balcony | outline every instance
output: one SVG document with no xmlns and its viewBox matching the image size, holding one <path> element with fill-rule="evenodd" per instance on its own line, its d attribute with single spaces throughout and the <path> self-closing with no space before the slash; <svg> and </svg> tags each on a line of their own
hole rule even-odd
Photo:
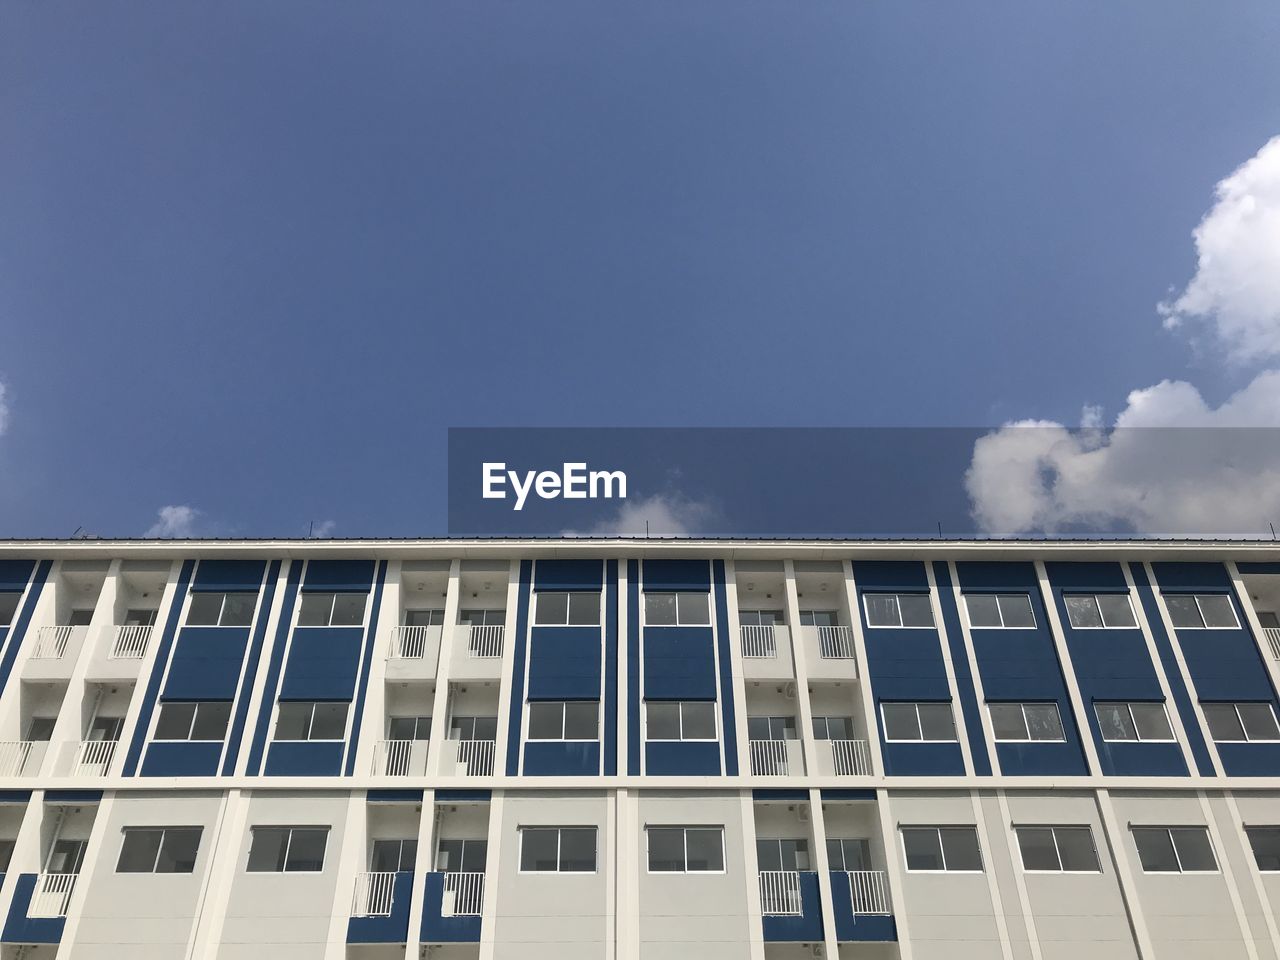
<svg viewBox="0 0 1280 960">
<path fill-rule="evenodd" d="M 446 944 L 479 943 L 481 935 L 484 880 L 484 873 L 461 873 L 436 871 L 426 874 L 423 913 L 420 934 L 422 944 Z"/>
<path fill-rule="evenodd" d="M 350 916 L 354 918 L 381 917 L 390 917 L 393 912 L 396 872 L 364 872 L 356 875 Z"/>
<path fill-rule="evenodd" d="M 403 944 L 407 938 L 409 909 L 412 891 L 413 873 L 409 871 L 394 872 L 367 872 L 356 874 L 347 931 L 347 944 Z"/>
<path fill-rule="evenodd" d="M 805 629 L 813 639 L 820 659 L 827 660 L 854 660 L 856 656 L 852 628 L 848 626 L 812 626 Z"/>
<path fill-rule="evenodd" d="M 480 917 L 482 914 L 485 874 L 478 872 L 445 872 L 443 882 L 443 893 L 441 905 L 441 917 Z"/>
<path fill-rule="evenodd" d="M 819 751 L 824 750 L 822 743 L 827 745 L 832 774 L 838 776 L 872 776 L 872 764 L 868 740 L 833 739 L 819 742 Z"/>
<path fill-rule="evenodd" d="M 492 659 L 501 658 L 503 650 L 503 642 L 505 626 L 501 624 L 490 625 L 470 625 L 467 646 L 468 655 L 473 659 Z"/>
<path fill-rule="evenodd" d="M 114 740 L 87 740 L 76 743 L 67 775 L 75 777 L 104 777 L 108 775 L 113 761 L 118 741 Z"/>
<path fill-rule="evenodd" d="M 25 740 L 0 742 L 0 777 L 15 777 L 38 774 L 48 746 L 48 741 L 38 741 Z"/>
<path fill-rule="evenodd" d="M 66 917 L 78 875 L 73 873 L 42 873 L 37 875 L 35 884 L 27 911 L 27 916 L 34 919 L 53 919 Z"/>
<path fill-rule="evenodd" d="M 837 938 L 841 942 L 891 942 L 897 940 L 896 924 L 893 916 L 886 871 L 877 870 L 858 871 L 832 871 L 830 875 L 834 916 Z"/>
<path fill-rule="evenodd" d="M 409 626 L 401 625 L 393 628 L 387 659 L 421 660 L 426 658 L 429 652 L 438 650 L 442 628 L 438 626 Z"/>
<path fill-rule="evenodd" d="M 801 775 L 804 771 L 802 742 L 798 740 L 779 740 L 749 740 L 750 771 L 753 776 L 786 776 Z"/>
<path fill-rule="evenodd" d="M 803 912 L 803 900 L 801 890 L 799 871 L 760 871 L 759 877 L 762 916 L 801 916 Z"/>
<path fill-rule="evenodd" d="M 759 878 L 763 933 L 765 942 L 819 942 L 824 938 L 817 873 L 809 871 L 782 870 L 778 871 L 760 871 Z"/>
<path fill-rule="evenodd" d="M 427 771 L 428 740 L 383 740 L 375 743 L 374 750 L 373 772 L 374 776 L 425 776 Z"/>
<path fill-rule="evenodd" d="M 119 625 L 111 628 L 114 632 L 108 654 L 108 660 L 140 660 L 144 658 L 147 651 L 153 627 L 149 625 Z"/>
<path fill-rule="evenodd" d="M 1263 632 L 1270 648 L 1273 659 L 1280 660 L 1280 627 L 1264 627 Z"/>
<path fill-rule="evenodd" d="M 887 872 L 878 870 L 863 871 L 848 871 L 843 873 L 847 883 L 854 915 L 891 915 Z"/>
<path fill-rule="evenodd" d="M 775 659 L 778 654 L 778 645 L 775 625 L 755 625 L 747 624 L 741 626 L 741 635 L 742 657 L 749 659 Z"/>
<path fill-rule="evenodd" d="M 444 745 L 446 754 L 440 773 L 444 776 L 489 777 L 494 774 L 495 740 L 447 740 Z"/>
<path fill-rule="evenodd" d="M 88 626 L 46 626 L 38 629 L 30 657 L 34 660 L 60 660 L 64 658 L 68 650 L 82 644 L 88 630 Z"/>
</svg>

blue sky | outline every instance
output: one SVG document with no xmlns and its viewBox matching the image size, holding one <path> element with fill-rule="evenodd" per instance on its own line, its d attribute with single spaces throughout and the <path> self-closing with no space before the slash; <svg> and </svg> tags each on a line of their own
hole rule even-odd
<svg viewBox="0 0 1280 960">
<path fill-rule="evenodd" d="M 0 444 L 0 534 L 143 534 L 166 504 L 191 506 L 195 533 L 300 535 L 316 519 L 337 535 L 442 533 L 446 526 L 446 427 L 499 425 L 990 426 L 1029 416 L 1075 424 L 1085 403 L 1120 411 L 1130 390 L 1168 378 L 1193 380 L 1207 402 L 1218 405 L 1257 371 L 1162 326 L 1155 307 L 1197 273 L 1192 232 L 1212 203 L 1214 186 L 1280 132 L 1280 7 L 1269 0 L 1225 4 L 1006 2 L 528 2 L 35 4 L 8 0 L 0 17 L 0 374 L 8 416 Z"/>
</svg>

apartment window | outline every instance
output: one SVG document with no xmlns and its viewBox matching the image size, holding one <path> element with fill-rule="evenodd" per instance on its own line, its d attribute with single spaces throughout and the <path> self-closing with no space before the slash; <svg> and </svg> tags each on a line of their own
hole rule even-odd
<svg viewBox="0 0 1280 960">
<path fill-rule="evenodd" d="M 104 715 L 93 717 L 86 733 L 85 739 L 89 741 L 114 742 L 118 741 L 123 728 L 124 718 Z"/>
<path fill-rule="evenodd" d="M 319 872 L 323 870 L 329 827 L 297 826 L 253 826 L 251 830 L 251 842 L 247 868 L 248 872 Z"/>
<path fill-rule="evenodd" d="M 1137 626 L 1133 610 L 1127 593 L 1113 593 L 1111 594 L 1068 594 L 1063 597 L 1070 625 L 1074 629 L 1132 628 Z"/>
<path fill-rule="evenodd" d="M 154 740 L 177 741 L 222 741 L 225 737 L 232 706 L 231 701 L 210 701 L 188 702 L 167 701 L 161 704 L 154 736 Z"/>
<path fill-rule="evenodd" d="M 505 626 L 506 614 L 505 610 L 497 609 L 468 609 L 460 611 L 460 622 L 473 626 Z"/>
<path fill-rule="evenodd" d="M 404 611 L 404 626 L 415 627 L 442 626 L 444 622 L 444 611 L 440 609 L 409 609 Z"/>
<path fill-rule="evenodd" d="M 774 741 L 798 739 L 795 717 L 790 716 L 758 716 L 747 718 L 748 740 Z"/>
<path fill-rule="evenodd" d="M 839 626 L 838 612 L 833 610 L 801 610 L 799 616 L 799 621 L 802 626 L 827 627 Z"/>
<path fill-rule="evenodd" d="M 712 701 L 647 701 L 646 706 L 646 740 L 715 740 L 717 736 L 715 710 L 716 704 Z"/>
<path fill-rule="evenodd" d="M 596 869 L 596 847 L 597 827 L 520 827 L 520 871 L 528 873 L 594 873 Z"/>
<path fill-rule="evenodd" d="M 1143 741 L 1172 742 L 1174 738 L 1164 704 L 1160 702 L 1098 702 L 1094 707 L 1103 741 Z"/>
<path fill-rule="evenodd" d="M 358 626 L 363 625 L 367 594 L 350 592 L 337 593 L 325 592 L 305 592 L 302 597 L 298 620 L 298 627 Z"/>
<path fill-rule="evenodd" d="M 535 612 L 535 625 L 572 625 L 595 626 L 600 624 L 601 596 L 599 592 L 541 592 L 536 595 Z"/>
<path fill-rule="evenodd" d="M 0 875 L 8 872 L 14 850 L 17 842 L 13 839 L 0 839 Z"/>
<path fill-rule="evenodd" d="M 868 840 L 864 838 L 844 838 L 842 839 L 827 839 L 826 846 L 830 870 L 853 872 L 871 870 L 871 860 Z"/>
<path fill-rule="evenodd" d="M 773 626 L 786 624 L 782 610 L 739 610 L 739 623 L 744 626 Z"/>
<path fill-rule="evenodd" d="M 1051 741 L 1065 741 L 1065 735 L 1057 703 L 1042 703 L 989 703 L 988 707 L 992 722 L 995 740 L 1005 742 Z"/>
<path fill-rule="evenodd" d="M 84 839 L 58 839 L 52 845 L 45 869 L 46 873 L 67 874 L 79 874 L 85 855 L 88 841 Z"/>
<path fill-rule="evenodd" d="M 449 734 L 449 739 L 467 741 L 496 741 L 497 718 L 491 717 L 459 716 L 451 719 Z"/>
<path fill-rule="evenodd" d="M 435 867 L 436 871 L 455 872 L 482 873 L 486 871 L 487 851 L 487 839 L 440 839 Z"/>
<path fill-rule="evenodd" d="M 29 721 L 25 738 L 27 741 L 40 742 L 47 742 L 51 740 L 51 736 L 56 724 L 56 718 L 50 717 L 34 716 Z"/>
<path fill-rule="evenodd" d="M 886 741 L 953 741 L 957 740 L 950 702 L 885 702 L 881 706 Z"/>
<path fill-rule="evenodd" d="M 399 741 L 429 741 L 431 728 L 431 716 L 401 716 L 388 718 L 388 739 Z"/>
<path fill-rule="evenodd" d="M 1258 870 L 1265 872 L 1280 872 L 1280 826 L 1250 826 L 1245 828 L 1246 833 L 1253 851 Z"/>
<path fill-rule="evenodd" d="M 417 853 L 417 839 L 374 839 L 371 846 L 369 868 L 371 872 L 412 872 L 415 868 Z"/>
<path fill-rule="evenodd" d="M 252 624 L 258 597 L 257 592 L 193 592 L 190 597 L 186 621 L 187 626 L 248 626 Z"/>
<path fill-rule="evenodd" d="M 158 610 L 149 608 L 138 608 L 134 609 L 128 609 L 124 617 L 123 626 L 154 626 L 158 615 Z"/>
<path fill-rule="evenodd" d="M 599 701 L 550 701 L 546 702 L 530 702 L 529 707 L 529 740 L 580 741 L 594 741 L 598 739 Z"/>
<path fill-rule="evenodd" d="M 274 739 L 280 741 L 326 741 L 341 740 L 345 737 L 347 713 L 349 704 L 345 702 L 284 701 L 279 704 L 275 735 Z"/>
<path fill-rule="evenodd" d="M 1240 626 L 1230 597 L 1225 594 L 1165 594 L 1164 599 L 1173 627 L 1180 629 L 1208 629 L 1221 628 L 1234 629 Z"/>
<path fill-rule="evenodd" d="M 1280 732 L 1272 704 L 1268 702 L 1202 703 L 1201 706 L 1212 737 L 1216 742 L 1271 741 L 1280 740 Z"/>
<path fill-rule="evenodd" d="M 1218 868 L 1206 826 L 1186 827 L 1132 827 L 1131 830 L 1144 872 L 1161 873 L 1216 872 Z"/>
<path fill-rule="evenodd" d="M 762 871 L 806 871 L 810 869 L 810 860 L 807 840 L 802 838 L 758 838 L 756 843 L 758 869 Z"/>
<path fill-rule="evenodd" d="M 21 592 L 5 591 L 0 593 L 0 626 L 6 626 L 11 625 L 16 614 L 22 596 Z"/>
<path fill-rule="evenodd" d="M 1023 826 L 1015 828 L 1024 867 L 1026 871 L 1060 872 L 1100 872 L 1100 866 L 1090 827 L 1086 826 Z"/>
<path fill-rule="evenodd" d="M 944 827 L 901 827 L 907 870 L 914 872 L 981 872 L 983 868 L 981 853 L 975 826 L 948 826 Z"/>
<path fill-rule="evenodd" d="M 709 596 L 706 592 L 662 592 L 645 594 L 645 623 L 650 626 L 665 625 L 682 625 L 705 626 L 710 625 Z"/>
<path fill-rule="evenodd" d="M 814 716 L 813 721 L 813 731 L 815 740 L 853 740 L 853 721 L 851 717 L 843 717 L 839 716 L 829 717 Z"/>
<path fill-rule="evenodd" d="M 1280 617 L 1276 612 L 1268 611 L 1258 611 L 1257 616 L 1261 627 L 1267 630 L 1280 629 Z"/>
<path fill-rule="evenodd" d="M 724 871 L 723 826 L 651 826 L 646 829 L 648 856 L 648 868 L 650 873 L 719 873 Z"/>
<path fill-rule="evenodd" d="M 1034 628 L 1036 625 L 1030 596 L 1026 594 L 965 594 L 965 600 L 970 626 L 975 628 L 1020 629 Z"/>
<path fill-rule="evenodd" d="M 201 827 L 124 828 L 123 841 L 116 869 L 117 873 L 193 873 L 202 831 Z"/>
<path fill-rule="evenodd" d="M 869 593 L 864 595 L 864 603 L 868 627 L 914 628 L 930 628 L 934 626 L 934 620 L 930 599 L 928 593 L 912 594 L 893 594 Z"/>
</svg>

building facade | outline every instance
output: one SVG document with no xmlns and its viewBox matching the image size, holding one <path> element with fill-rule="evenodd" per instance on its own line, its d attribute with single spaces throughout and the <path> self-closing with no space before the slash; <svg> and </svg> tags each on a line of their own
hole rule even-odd
<svg viewBox="0 0 1280 960">
<path fill-rule="evenodd" d="M 1270 542 L 703 541 L 565 540 L 0 542 L 0 957 L 104 960 L 330 960 L 341 957 L 454 960 L 798 960 L 802 958 L 1280 960 L 1280 621 L 1280 547 Z"/>
</svg>

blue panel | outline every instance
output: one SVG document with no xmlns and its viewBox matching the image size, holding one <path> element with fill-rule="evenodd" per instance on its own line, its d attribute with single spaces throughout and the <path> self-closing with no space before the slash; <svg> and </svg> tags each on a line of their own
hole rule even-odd
<svg viewBox="0 0 1280 960">
<path fill-rule="evenodd" d="M 1039 592 L 1038 579 L 1034 564 L 1030 562 L 961 561 L 957 565 L 957 576 L 962 592 L 1026 592 L 1034 594 Z M 935 561 L 935 574 L 939 564 Z"/>
<path fill-rule="evenodd" d="M 5 635 L 6 643 L 0 662 L 0 691 L 4 690 L 10 677 L 17 654 L 33 615 L 35 607 L 52 566 L 52 561 L 44 560 L 39 563 L 30 589 L 14 623 L 10 627 Z"/>
<path fill-rule="evenodd" d="M 347 943 L 353 944 L 393 943 L 400 944 L 407 942 L 410 906 L 412 896 L 413 872 L 401 871 L 396 874 L 393 884 L 390 915 L 373 917 L 351 917 L 348 924 Z"/>
<path fill-rule="evenodd" d="M 1067 562 L 1055 561 L 1046 563 L 1046 572 L 1048 578 L 1056 589 L 1068 592 L 1091 592 L 1096 593 L 1127 592 L 1128 588 L 1121 565 L 1116 562 Z"/>
<path fill-rule="evenodd" d="M 152 741 L 147 748 L 140 775 L 144 777 L 196 777 L 217 775 L 223 745 L 222 741 L 210 742 L 186 742 Z"/>
<path fill-rule="evenodd" d="M 726 775 L 735 776 L 739 773 L 736 735 L 730 735 L 729 731 L 736 731 L 736 713 L 734 701 L 734 686 L 732 680 L 732 655 L 727 609 L 725 567 L 723 561 L 717 559 L 713 564 L 717 616 L 716 622 L 720 676 L 719 696 L 722 714 L 721 721 L 722 738 L 725 754 Z"/>
<path fill-rule="evenodd" d="M 557 559 L 543 559 L 536 562 L 535 591 L 598 591 L 602 588 L 603 563 L 599 560 Z"/>
<path fill-rule="evenodd" d="M 1280 575 L 1280 562 L 1239 562 L 1236 564 L 1238 571 L 1242 574 L 1251 574 Z"/>
<path fill-rule="evenodd" d="M 533 564 L 531 560 L 521 561 L 513 655 L 512 694 L 510 703 L 507 764 L 507 776 L 517 776 L 519 771 L 519 751 L 525 696 L 524 689 L 526 650 Z"/>
<path fill-rule="evenodd" d="M 927 574 L 923 561 L 854 561 L 853 566 L 855 581 L 859 590 L 866 592 L 900 591 L 909 592 L 923 592 L 929 589 Z"/>
<path fill-rule="evenodd" d="M 882 739 L 882 748 L 886 776 L 963 776 L 965 771 L 962 751 L 958 742 L 895 742 L 885 743 Z"/>
<path fill-rule="evenodd" d="M 1189 775 L 1180 745 L 1175 743 L 1125 741 L 1121 742 L 1106 742 L 1095 734 L 1100 764 L 1106 775 L 1121 776 L 1157 776 L 1180 777 Z M 1090 717 L 1090 726 L 1096 728 L 1096 717 Z"/>
<path fill-rule="evenodd" d="M 366 798 L 368 802 L 422 802 L 425 792 L 421 789 L 374 789 L 366 791 Z"/>
<path fill-rule="evenodd" d="M 491 800 L 493 793 L 489 790 L 467 790 L 463 789 L 455 790 L 435 790 L 435 801 L 439 803 L 460 802 L 487 802 Z"/>
<path fill-rule="evenodd" d="M 1217 747 L 1224 771 L 1228 776 L 1243 776 L 1274 777 L 1280 774 L 1280 743 L 1256 742 L 1254 743 L 1218 743 Z"/>
<path fill-rule="evenodd" d="M 1205 562 L 1156 562 L 1151 564 L 1152 570 L 1161 590 L 1169 592 L 1226 592 L 1232 590 L 1232 580 L 1224 564 Z"/>
<path fill-rule="evenodd" d="M 644 591 L 697 591 L 704 592 L 710 590 L 710 564 L 704 560 L 666 559 L 646 559 L 643 563 L 644 580 L 643 587 Z"/>
<path fill-rule="evenodd" d="M 645 627 L 644 632 L 644 699 L 675 700 L 716 700 L 717 685 L 712 629 L 708 627 Z"/>
<path fill-rule="evenodd" d="M 196 627 L 183 627 L 179 633 L 171 664 L 163 689 L 162 700 L 231 700 L 235 697 L 250 633 L 249 627 Z"/>
<path fill-rule="evenodd" d="M 877 800 L 877 795 L 875 789 L 823 789 L 820 794 L 823 801 L 856 801 Z"/>
<path fill-rule="evenodd" d="M 290 561 L 286 586 L 277 627 L 277 631 L 271 651 L 265 683 L 264 694 L 255 726 L 246 772 L 251 776 L 260 773 L 268 731 L 274 710 L 275 696 L 283 662 L 289 626 L 290 615 L 296 601 L 303 565 L 302 561 Z"/>
<path fill-rule="evenodd" d="M 799 879 L 803 913 L 799 916 L 766 916 L 762 918 L 764 941 L 769 942 L 821 942 L 824 938 L 817 872 L 800 872 Z"/>
<path fill-rule="evenodd" d="M 191 590 L 195 592 L 258 592 L 261 585 L 266 567 L 266 560 L 224 560 L 215 559 L 200 561 Z"/>
<path fill-rule="evenodd" d="M 992 769 L 978 706 L 976 692 L 952 587 L 949 565 L 943 561 L 935 561 L 933 565 L 947 641 L 949 646 L 952 664 L 975 775 L 990 776 Z M 959 577 L 964 580 L 963 570 Z"/>
<path fill-rule="evenodd" d="M 20 560 L 6 559 L 0 561 L 0 592 L 22 592 L 26 587 L 36 566 L 35 560 Z"/>
<path fill-rule="evenodd" d="M 360 674 L 353 710 L 353 718 L 345 769 L 345 775 L 353 776 L 356 759 L 356 746 L 359 740 L 370 673 L 373 650 L 377 635 L 379 615 L 388 566 L 388 562 L 384 560 L 378 564 L 377 577 L 367 631 L 365 636 Z"/>
<path fill-rule="evenodd" d="M 364 635 L 363 627 L 296 627 L 294 631 L 279 698 L 283 700 L 351 700 L 354 694 Z"/>
<path fill-rule="evenodd" d="M 101 802 L 103 795 L 103 790 L 84 790 L 69 789 L 65 790 L 47 790 L 44 795 L 45 802 L 50 803 L 83 804 Z"/>
<path fill-rule="evenodd" d="M 443 917 L 444 873 L 430 871 L 425 878 L 424 905 L 420 934 L 422 943 L 480 943 L 481 917 Z"/>
<path fill-rule="evenodd" d="M 352 559 L 350 560 L 312 560 L 308 562 L 302 591 L 368 592 L 373 584 L 375 568 L 375 562 L 371 559 Z"/>
<path fill-rule="evenodd" d="M 628 752 L 628 775 L 640 776 L 641 768 L 640 712 L 641 708 L 640 683 L 639 574 L 639 564 L 637 560 L 628 560 L 627 619 L 627 649 L 628 669 L 627 674 Z"/>
<path fill-rule="evenodd" d="M 803 801 L 808 801 L 810 792 L 806 789 L 752 789 L 752 799 L 756 801 L 792 801 L 796 800 Z"/>
<path fill-rule="evenodd" d="M 236 703 L 221 774 L 228 776 L 234 773 L 246 726 L 251 697 L 258 671 L 270 612 L 274 599 L 281 564 L 281 560 L 272 560 L 267 576 L 265 589 L 261 602 L 253 633 L 246 666 L 236 699 Z"/>
<path fill-rule="evenodd" d="M 1059 703 L 1064 727 L 1071 726 L 1067 742 L 997 743 L 996 748 L 1002 774 L 1012 776 L 1086 775 L 1088 770 L 1075 729 L 1069 713 L 1063 712 L 1065 704 Z"/>
<path fill-rule="evenodd" d="M 601 631 L 598 627 L 534 626 L 530 643 L 527 700 L 599 700 L 601 691 Z"/>
<path fill-rule="evenodd" d="M 897 940 L 896 924 L 893 916 L 854 915 L 848 874 L 838 871 L 831 871 L 830 876 L 836 937 L 838 942 L 889 942 Z"/>
<path fill-rule="evenodd" d="M 528 741 L 525 746 L 523 776 L 598 776 L 600 768 L 600 743 L 594 742 Z"/>
<path fill-rule="evenodd" d="M 1198 698 L 1202 701 L 1249 700 L 1275 702 L 1272 687 L 1258 647 L 1246 630 L 1179 630 L 1177 638 Z"/>
<path fill-rule="evenodd" d="M 604 642 L 605 665 L 603 699 L 604 728 L 603 733 L 604 775 L 613 776 L 617 774 L 618 764 L 617 720 L 618 684 L 618 566 L 616 560 L 608 560 L 607 565 L 607 579 L 605 585 Z"/>
<path fill-rule="evenodd" d="M 136 774 L 144 743 L 158 697 L 166 666 L 170 657 L 185 597 L 194 572 L 195 560 L 185 560 L 182 566 L 173 599 L 169 609 L 153 666 L 145 691 L 133 737 L 128 750 L 123 770 L 124 776 L 132 776 Z"/>
<path fill-rule="evenodd" d="M 0 791 L 0 804 L 7 803 L 25 803 L 29 802 L 32 795 L 32 791 L 26 790 L 7 790 L 5 791 Z"/>
<path fill-rule="evenodd" d="M 271 743 L 267 752 L 265 776 L 339 776 L 342 771 L 342 762 L 345 743 L 341 741 L 276 741 Z"/>
<path fill-rule="evenodd" d="M 18 874 L 10 909 L 0 941 L 7 943 L 60 944 L 66 918 L 29 918 L 27 914 L 37 879 L 36 874 Z"/>
<path fill-rule="evenodd" d="M 691 742 L 667 741 L 654 741 L 645 744 L 645 776 L 719 776 L 721 772 L 720 746 L 718 742 L 703 741 Z"/>
</svg>

